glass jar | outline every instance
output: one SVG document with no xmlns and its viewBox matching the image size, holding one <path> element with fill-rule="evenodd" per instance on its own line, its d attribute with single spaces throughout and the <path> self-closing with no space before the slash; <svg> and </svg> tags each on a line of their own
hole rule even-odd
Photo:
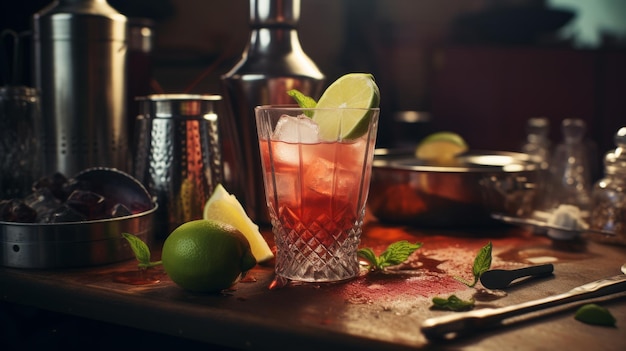
<svg viewBox="0 0 626 351">
<path fill-rule="evenodd" d="M 605 176 L 594 184 L 592 191 L 592 202 L 590 220 L 590 229 L 599 230 L 615 233 L 615 235 L 592 234 L 592 239 L 607 243 L 626 245 L 626 127 L 622 127 L 618 131 L 615 136 L 616 149 L 607 153 L 604 158 Z"/>
</svg>

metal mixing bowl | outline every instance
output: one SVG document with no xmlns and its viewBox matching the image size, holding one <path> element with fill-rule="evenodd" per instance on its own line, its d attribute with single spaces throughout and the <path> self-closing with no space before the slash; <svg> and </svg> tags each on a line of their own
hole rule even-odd
<svg viewBox="0 0 626 351">
<path fill-rule="evenodd" d="M 471 151 L 459 157 L 455 165 L 445 166 L 425 163 L 415 158 L 412 150 L 377 149 L 375 154 L 368 203 L 368 208 L 375 217 L 382 222 L 410 225 L 422 227 L 471 227 L 492 226 L 500 223 L 491 217 L 492 213 L 522 216 L 533 211 L 535 204 L 537 191 L 541 187 L 542 169 L 537 161 L 526 154 L 510 152 L 488 151 Z"/>
<path fill-rule="evenodd" d="M 52 223 L 23 223 L 0 221 L 0 265 L 15 268 L 36 268 L 40 269 L 84 267 L 119 262 L 133 258 L 134 254 L 127 241 L 122 237 L 121 233 L 132 233 L 148 244 L 152 236 L 154 214 L 158 206 L 141 183 L 126 173 L 111 168 L 91 168 L 77 174 L 74 178 L 90 182 L 94 189 L 101 190 L 105 189 L 112 198 L 123 203 L 134 203 L 141 208 L 147 208 L 147 210 L 130 215 L 108 219 L 91 220 L 78 222 Z"/>
<path fill-rule="evenodd" d="M 88 221 L 72 223 L 54 223 L 48 224 L 0 222 L 0 265 L 17 268 L 67 268 L 93 266 L 123 261 L 133 258 L 134 254 L 127 242 L 120 234 L 124 232 L 134 234 L 145 242 L 149 241 L 152 228 L 152 220 L 156 205 L 153 209 L 134 215 L 112 219 Z"/>
</svg>

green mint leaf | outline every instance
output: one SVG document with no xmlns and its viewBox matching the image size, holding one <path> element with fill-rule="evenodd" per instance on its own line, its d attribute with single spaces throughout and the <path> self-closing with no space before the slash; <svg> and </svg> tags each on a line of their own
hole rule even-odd
<svg viewBox="0 0 626 351">
<path fill-rule="evenodd" d="M 295 89 L 290 89 L 292 90 L 287 91 L 287 94 L 293 98 L 298 104 L 301 108 L 314 108 L 318 105 L 317 104 L 316 100 L 310 97 Z M 305 111 L 305 115 L 308 117 L 312 117 L 312 111 Z"/>
<path fill-rule="evenodd" d="M 405 261 L 411 254 L 422 246 L 422 243 L 417 243 L 413 244 L 405 240 L 403 240 L 390 244 L 387 248 L 381 255 L 377 257 L 371 248 L 364 248 L 357 251 L 357 256 L 365 260 L 369 263 L 372 270 L 382 270 L 386 267 L 399 264 Z"/>
<path fill-rule="evenodd" d="M 596 325 L 607 326 L 615 326 L 616 322 L 615 317 L 611 314 L 609 310 L 603 307 L 596 304 L 585 304 L 577 310 L 575 315 L 575 319 L 580 321 L 584 323 Z"/>
<path fill-rule="evenodd" d="M 403 240 L 390 244 L 388 247 L 379 257 L 379 262 L 380 268 L 384 268 L 388 266 L 397 265 L 405 261 L 411 254 L 422 246 L 422 243 L 417 243 L 413 244 L 405 240 Z"/>
<path fill-rule="evenodd" d="M 454 311 L 463 311 L 472 309 L 474 306 L 474 300 L 463 300 L 459 298 L 455 295 L 451 295 L 447 298 L 437 297 L 433 297 L 432 301 L 433 303 L 433 308 Z"/>
<path fill-rule="evenodd" d="M 474 261 L 473 268 L 473 274 L 477 280 L 485 271 L 489 270 L 492 262 L 492 243 L 488 242 L 485 246 L 481 248 Z"/>
<path fill-rule="evenodd" d="M 489 242 L 480 249 L 476 257 L 475 257 L 472 269 L 473 278 L 472 282 L 467 281 L 459 277 L 455 277 L 453 278 L 469 287 L 474 287 L 478 282 L 481 275 L 485 272 L 490 269 L 492 261 L 492 244 L 493 243 Z"/>
<path fill-rule="evenodd" d="M 371 248 L 362 248 L 357 251 L 357 255 L 358 257 L 363 259 L 368 262 L 370 267 L 374 269 L 380 269 L 377 258 L 375 254 Z"/>
<path fill-rule="evenodd" d="M 139 264 L 137 265 L 141 268 L 145 268 L 155 266 L 161 264 L 161 261 L 152 262 L 150 261 L 151 255 L 149 247 L 140 239 L 134 235 L 127 233 L 122 233 L 122 235 L 128 242 Z"/>
</svg>

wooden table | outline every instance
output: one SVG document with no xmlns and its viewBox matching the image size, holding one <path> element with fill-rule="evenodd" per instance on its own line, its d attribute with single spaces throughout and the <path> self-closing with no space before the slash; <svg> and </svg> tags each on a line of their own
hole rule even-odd
<svg viewBox="0 0 626 351">
<path fill-rule="evenodd" d="M 455 312 L 433 310 L 431 299 L 435 296 L 446 297 L 453 293 L 462 298 L 476 298 L 476 308 L 505 306 L 560 293 L 590 281 L 619 274 L 621 265 L 626 259 L 626 248 L 601 244 L 591 241 L 557 242 L 521 229 L 508 227 L 469 231 L 422 230 L 383 225 L 374 221 L 366 224 L 362 247 L 371 247 L 379 255 L 390 242 L 403 239 L 424 244 L 411 259 L 410 269 L 383 274 L 364 273 L 359 277 L 346 283 L 291 285 L 270 291 L 269 286 L 274 277 L 272 265 L 258 266 L 250 272 L 246 281 L 238 283 L 233 290 L 222 294 L 200 294 L 184 291 L 163 275 L 160 283 L 138 286 L 114 282 L 117 273 L 136 269 L 136 261 L 91 268 L 64 270 L 32 270 L 0 268 L 0 300 L 8 303 L 29 306 L 196 341 L 238 349 L 263 350 L 319 350 L 326 347 L 366 350 L 445 349 L 496 350 L 514 349 L 519 350 L 623 350 L 626 344 L 626 300 L 623 293 L 594 301 L 607 308 L 617 319 L 617 328 L 588 325 L 574 319 L 575 305 L 532 316 L 501 327 L 450 341 L 428 341 L 420 331 L 420 325 L 426 318 Z M 515 268 L 541 262 L 552 262 L 555 268 L 552 276 L 519 282 L 498 294 L 486 293 L 480 285 L 470 289 L 453 277 L 471 278 L 471 268 L 475 254 L 490 240 L 493 244 L 493 268 Z M 270 231 L 264 230 L 267 239 L 272 243 Z"/>
</svg>

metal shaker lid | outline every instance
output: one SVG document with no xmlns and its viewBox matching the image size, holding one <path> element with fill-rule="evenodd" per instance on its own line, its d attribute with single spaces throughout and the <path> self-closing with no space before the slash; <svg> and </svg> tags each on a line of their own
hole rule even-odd
<svg viewBox="0 0 626 351">
<path fill-rule="evenodd" d="M 33 15 L 34 25 L 34 40 L 48 39 L 57 40 L 95 41 L 99 40 L 114 41 L 127 41 L 127 18 L 112 7 L 104 0 L 58 0 Z"/>
<path fill-rule="evenodd" d="M 188 94 L 154 94 L 142 97 L 135 98 L 140 104 L 140 114 L 152 118 L 205 118 L 205 115 L 210 114 L 215 115 L 217 109 L 216 102 L 222 100 L 222 96 L 218 95 Z"/>
</svg>

